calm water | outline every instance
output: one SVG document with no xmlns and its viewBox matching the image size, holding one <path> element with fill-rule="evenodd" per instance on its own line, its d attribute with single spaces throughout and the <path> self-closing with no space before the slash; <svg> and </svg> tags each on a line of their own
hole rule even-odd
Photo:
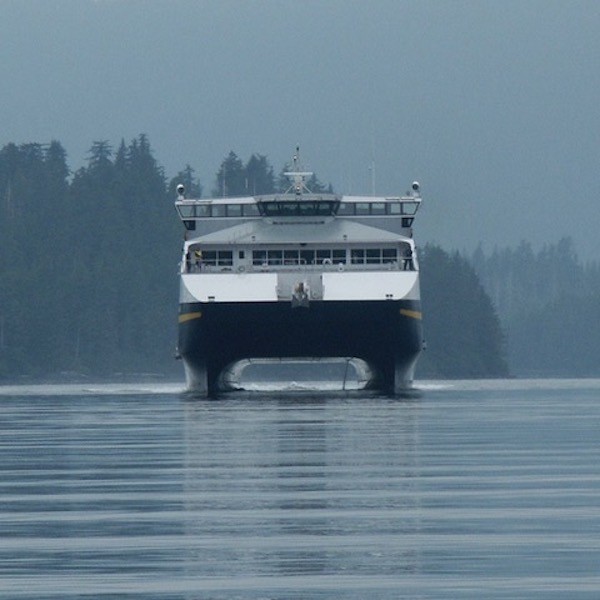
<svg viewBox="0 0 600 600">
<path fill-rule="evenodd" d="M 359 392 L 347 395 L 301 391 L 229 395 L 216 402 L 185 397 L 179 385 L 0 387 L 0 597 L 36 599 L 303 599 L 490 598 L 565 599 L 600 598 L 600 380 L 547 381 L 423 382 L 420 395 L 396 400 Z"/>
</svg>

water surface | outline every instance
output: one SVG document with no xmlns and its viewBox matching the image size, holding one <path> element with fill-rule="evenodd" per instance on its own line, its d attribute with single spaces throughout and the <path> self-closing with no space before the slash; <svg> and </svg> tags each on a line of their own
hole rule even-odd
<svg viewBox="0 0 600 600">
<path fill-rule="evenodd" d="M 406 398 L 391 398 L 360 392 L 342 394 L 301 389 L 231 394 L 216 400 L 201 400 L 182 393 L 182 384 L 0 386 L 0 597 L 36 599 L 111 598 L 149 599 L 496 598 L 599 598 L 600 587 L 600 383 L 597 379 L 532 381 L 420 382 L 420 393 Z"/>
</svg>

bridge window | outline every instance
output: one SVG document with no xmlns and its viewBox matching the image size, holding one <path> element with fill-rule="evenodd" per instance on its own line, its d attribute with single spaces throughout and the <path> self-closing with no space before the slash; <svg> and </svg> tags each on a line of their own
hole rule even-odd
<svg viewBox="0 0 600 600">
<path fill-rule="evenodd" d="M 196 216 L 195 215 L 195 206 L 191 205 L 181 205 L 177 208 L 179 208 L 179 212 L 182 218 L 187 218 Z"/>
<path fill-rule="evenodd" d="M 337 213 L 339 215 L 346 216 L 355 214 L 355 205 L 352 203 L 346 203 L 342 202 L 339 206 Z"/>
<path fill-rule="evenodd" d="M 328 216 L 333 214 L 336 204 L 334 201 L 271 201 L 260 203 L 260 210 L 267 216 L 300 216 L 304 217 L 311 216 Z"/>
<path fill-rule="evenodd" d="M 417 202 L 404 202 L 402 203 L 403 209 L 403 214 L 410 215 L 415 215 L 419 205 Z"/>
<path fill-rule="evenodd" d="M 242 206 L 242 210 L 243 216 L 252 216 L 252 217 L 260 215 L 258 207 L 256 204 L 245 204 L 243 205 Z"/>
<path fill-rule="evenodd" d="M 389 203 L 387 204 L 388 214 L 395 215 L 400 215 L 402 211 L 402 204 L 399 202 L 392 202 L 394 203 Z"/>
<path fill-rule="evenodd" d="M 238 204 L 229 204 L 231 205 L 227 205 L 227 216 L 230 217 L 241 217 L 242 215 L 242 205 Z"/>
<path fill-rule="evenodd" d="M 386 207 L 385 203 L 381 202 L 371 203 L 371 214 L 374 215 L 385 215 L 386 213 Z"/>
<path fill-rule="evenodd" d="M 356 203 L 356 207 L 355 214 L 358 215 L 369 215 L 370 213 L 370 203 Z"/>
</svg>

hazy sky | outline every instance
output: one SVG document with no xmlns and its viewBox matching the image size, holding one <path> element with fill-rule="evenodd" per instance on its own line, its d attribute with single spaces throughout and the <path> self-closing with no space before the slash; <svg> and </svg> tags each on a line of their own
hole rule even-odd
<svg viewBox="0 0 600 600">
<path fill-rule="evenodd" d="M 367 193 L 371 190 L 370 164 L 374 157 L 376 193 L 402 194 L 414 179 L 421 181 L 424 203 L 415 231 L 419 242 L 435 241 L 447 248 L 472 250 L 480 240 L 486 249 L 530 239 L 535 247 L 570 234 L 582 258 L 600 258 L 600 1 L 472 1 L 332 0 L 328 1 L 174 0 L 0 0 L 0 144 L 59 140 L 66 148 L 72 170 L 84 164 L 92 140 L 108 140 L 115 146 L 145 132 L 169 177 L 190 162 L 208 191 L 222 158 L 232 149 L 245 161 L 253 151 L 266 154 L 277 171 L 300 143 L 305 164 L 341 192 Z"/>
</svg>

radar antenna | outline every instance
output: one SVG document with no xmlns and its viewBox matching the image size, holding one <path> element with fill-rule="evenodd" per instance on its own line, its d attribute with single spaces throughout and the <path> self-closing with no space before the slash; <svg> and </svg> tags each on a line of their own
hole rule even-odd
<svg viewBox="0 0 600 600">
<path fill-rule="evenodd" d="M 290 180 L 291 186 L 284 192 L 287 194 L 293 192 L 298 196 L 305 192 L 311 193 L 311 190 L 306 186 L 305 181 L 313 175 L 313 172 L 303 171 L 301 170 L 300 161 L 300 147 L 296 145 L 296 151 L 293 157 L 293 171 L 284 172 L 284 175 Z"/>
</svg>

